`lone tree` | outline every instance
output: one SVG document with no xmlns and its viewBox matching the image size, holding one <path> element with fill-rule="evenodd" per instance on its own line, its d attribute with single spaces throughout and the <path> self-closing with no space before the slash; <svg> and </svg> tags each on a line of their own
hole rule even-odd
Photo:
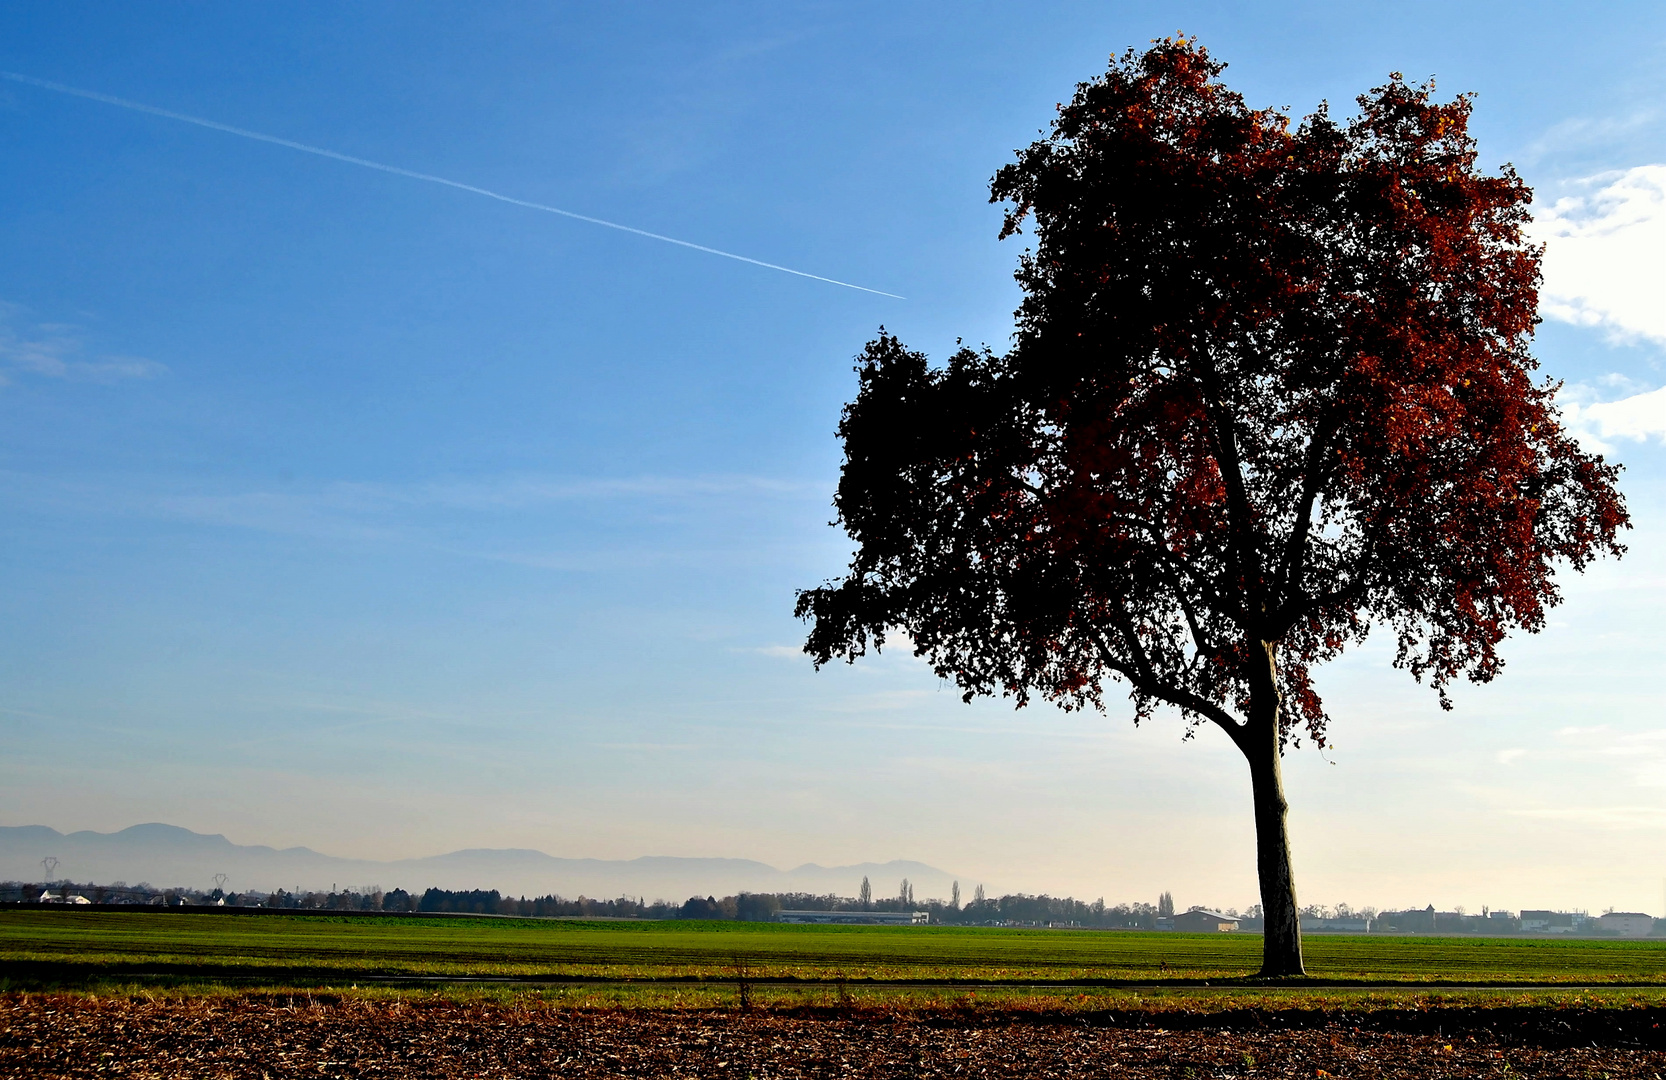
<svg viewBox="0 0 1666 1080">
<path fill-rule="evenodd" d="M 1531 192 L 1509 167 L 1494 177 L 1477 170 L 1466 96 L 1444 104 L 1398 75 L 1359 99 L 1358 117 L 1339 125 L 1323 107 L 1294 127 L 1280 110 L 1252 110 L 1218 79 L 1225 66 L 1183 37 L 1123 56 L 1061 108 L 1050 132 L 994 177 L 991 201 L 1009 204 L 1002 236 L 1034 230 L 1016 275 L 1025 293 L 1010 352 L 962 349 L 939 367 L 883 331 L 858 358 L 859 390 L 838 427 L 846 453 L 835 506 L 857 549 L 847 577 L 798 594 L 797 613 L 813 623 L 805 649 L 818 664 L 879 649 L 900 628 L 918 654 L 965 693 L 1102 708 L 1107 682 L 1126 684 L 1137 723 L 1162 705 L 1223 730 L 1250 765 L 1265 934 L 1264 976 L 1304 972 L 1279 759 L 1290 744 L 1325 742 L 1328 718 L 1310 673 L 1380 624 L 1396 635 L 1396 665 L 1434 686 L 1444 709 L 1455 677 L 1489 682 L 1503 666 L 1496 647 L 1511 628 L 1537 632 L 1558 596 L 1552 568 L 1624 551 L 1615 537 L 1629 523 L 1613 466 L 1583 452 L 1561 427 L 1550 384 L 1533 378 L 1539 252 L 1521 239 Z"/>
</svg>

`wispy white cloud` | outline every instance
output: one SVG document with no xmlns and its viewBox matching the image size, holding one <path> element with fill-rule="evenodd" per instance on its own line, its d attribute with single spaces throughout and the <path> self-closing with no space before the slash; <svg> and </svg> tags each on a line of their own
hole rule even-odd
<svg viewBox="0 0 1666 1080">
<path fill-rule="evenodd" d="M 1666 729 L 1651 729 L 1627 731 L 1614 731 L 1604 725 L 1592 728 L 1568 728 L 1557 733 L 1562 742 L 1557 754 L 1565 760 L 1577 758 L 1608 763 L 1626 775 L 1634 786 L 1653 789 L 1666 788 Z"/>
<path fill-rule="evenodd" d="M 1569 806 L 1522 809 L 1510 811 L 1517 816 L 1536 819 L 1566 822 L 1582 826 L 1609 829 L 1645 829 L 1656 830 L 1666 827 L 1666 807 L 1638 806 Z"/>
<path fill-rule="evenodd" d="M 274 533 L 349 540 L 391 539 L 400 532 L 378 514 L 389 504 L 384 491 L 371 485 L 338 484 L 320 491 L 293 494 L 267 491 L 209 495 L 168 495 L 157 498 L 154 507 L 166 516 L 201 524 Z"/>
<path fill-rule="evenodd" d="M 452 545 L 429 545 L 443 549 L 451 554 L 543 570 L 573 573 L 601 573 L 628 570 L 644 570 L 655 566 L 709 564 L 714 557 L 711 551 L 692 547 L 678 548 L 644 546 L 521 551 L 486 549 Z"/>
<path fill-rule="evenodd" d="M 1585 408 L 1585 413 L 1604 436 L 1643 439 L 1650 437 L 1666 438 L 1666 387 L 1611 402 L 1593 404 Z"/>
<path fill-rule="evenodd" d="M 1557 775 L 1565 778 L 1576 769 L 1604 779 L 1600 785 L 1580 784 L 1559 789 L 1562 798 L 1535 797 L 1529 788 L 1487 791 L 1474 789 L 1493 803 L 1497 810 L 1511 816 L 1605 831 L 1666 830 L 1666 806 L 1655 797 L 1666 785 L 1666 730 L 1616 731 L 1605 725 L 1590 727 L 1572 727 L 1556 732 L 1558 745 L 1544 753 L 1516 747 L 1498 751 L 1494 758 L 1501 765 L 1545 768 L 1554 762 Z"/>
<path fill-rule="evenodd" d="M 1614 440 L 1646 441 L 1652 438 L 1666 441 L 1666 387 L 1646 391 L 1609 401 L 1595 400 L 1599 392 L 1588 384 L 1574 384 L 1564 387 L 1558 403 L 1569 428 L 1589 448 L 1597 452 L 1612 453 Z"/>
<path fill-rule="evenodd" d="M 209 523 L 268 531 L 337 536 L 368 536 L 364 529 L 378 530 L 431 513 L 520 513 L 578 503 L 712 504 L 732 500 L 792 500 L 825 497 L 825 484 L 743 475 L 583 478 L 497 477 L 398 484 L 341 482 L 293 491 L 262 490 L 222 494 L 164 496 L 157 505 L 171 516 Z"/>
<path fill-rule="evenodd" d="M 76 327 L 64 324 L 48 323 L 37 324 L 21 332 L 12 325 L 23 313 L 17 305 L 0 303 L 0 386 L 7 385 L 19 377 L 30 376 L 85 382 L 112 383 L 128 379 L 151 378 L 165 373 L 167 369 L 161 364 L 141 358 L 116 354 L 89 355 Z"/>
<path fill-rule="evenodd" d="M 710 66 L 724 66 L 774 52 L 780 49 L 800 43 L 814 35 L 811 30 L 805 29 L 768 36 L 738 40 L 719 50 L 710 58 Z"/>
<path fill-rule="evenodd" d="M 787 506 L 825 499 L 825 483 L 742 475 L 602 477 L 597 478 L 516 476 L 399 483 L 338 482 L 319 484 L 289 482 L 253 490 L 209 492 L 150 491 L 109 493 L 100 484 L 69 489 L 0 471 L 0 500 L 9 495 L 35 504 L 162 517 L 202 526 L 337 543 L 399 546 L 439 555 L 508 564 L 565 573 L 605 573 L 676 565 L 709 567 L 738 560 L 767 561 L 791 556 L 796 542 L 776 536 L 773 524 Z M 652 534 L 627 540 L 621 531 L 645 520 L 653 524 Z"/>
<path fill-rule="evenodd" d="M 565 572 L 594 573 L 679 565 L 709 568 L 741 561 L 754 565 L 799 557 L 799 542 L 781 531 L 781 520 L 795 520 L 824 499 L 827 483 L 735 474 L 680 476 L 590 477 L 501 476 L 402 483 L 292 481 L 244 490 L 181 491 L 175 481 L 43 476 L 0 469 L 0 506 L 56 514 L 156 518 L 219 529 L 378 547 L 400 546 L 433 554 Z M 645 522 L 652 526 L 650 533 L 630 532 Z"/>
<path fill-rule="evenodd" d="M 1612 152 L 1616 147 L 1639 138 L 1646 138 L 1662 119 L 1662 109 L 1650 104 L 1633 110 L 1626 115 L 1594 117 L 1574 117 L 1555 124 L 1525 148 L 1522 161 L 1537 162 L 1551 159 L 1564 161 L 1592 151 Z M 1647 99 L 1649 95 L 1640 93 L 1639 98 Z"/>
<path fill-rule="evenodd" d="M 1545 246 L 1540 312 L 1550 318 L 1604 329 L 1617 340 L 1648 340 L 1666 345 L 1666 164 L 1652 164 L 1589 177 L 1569 185 L 1573 192 L 1539 211 L 1528 235 Z"/>
<path fill-rule="evenodd" d="M 389 500 L 415 505 L 431 505 L 462 509 L 514 509 L 559 502 L 639 499 L 704 500 L 720 496 L 825 497 L 826 485 L 756 476 L 731 474 L 695 476 L 649 476 L 569 479 L 518 477 L 434 482 L 397 489 L 383 489 Z"/>
<path fill-rule="evenodd" d="M 755 647 L 734 650 L 740 652 L 782 659 L 804 659 L 806 655 L 801 645 L 769 645 L 765 646 Z"/>
</svg>

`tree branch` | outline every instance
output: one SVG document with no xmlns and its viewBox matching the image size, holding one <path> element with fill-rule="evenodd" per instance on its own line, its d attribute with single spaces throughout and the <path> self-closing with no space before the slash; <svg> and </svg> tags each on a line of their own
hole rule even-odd
<svg viewBox="0 0 1666 1080">
<path fill-rule="evenodd" d="M 1213 654 L 1214 649 L 1205 640 L 1192 603 L 1179 583 L 1175 581 L 1174 585 L 1175 591 L 1192 636 L 1197 655 Z"/>
<path fill-rule="evenodd" d="M 1342 588 L 1334 589 L 1310 598 L 1297 607 L 1287 607 L 1281 611 L 1275 628 L 1279 637 L 1303 618 L 1332 604 L 1341 602 L 1357 600 L 1368 586 L 1364 572 L 1357 572 L 1352 581 Z"/>
<path fill-rule="evenodd" d="M 1301 576 L 1305 568 L 1308 539 L 1311 533 L 1312 515 L 1325 475 L 1324 458 L 1331 440 L 1340 426 L 1341 417 L 1332 404 L 1321 413 L 1320 422 L 1308 447 L 1304 466 L 1303 487 L 1290 537 L 1287 542 L 1278 583 L 1278 596 L 1281 609 L 1289 605 L 1293 588 L 1299 594 Z"/>
<path fill-rule="evenodd" d="M 1253 517 L 1243 475 L 1232 418 L 1226 408 L 1219 378 L 1207 349 L 1201 349 L 1201 358 L 1195 361 L 1203 389 L 1203 404 L 1211 424 L 1216 445 L 1216 462 L 1227 490 L 1229 516 L 1232 538 L 1229 548 L 1238 583 L 1252 601 L 1247 606 L 1249 614 L 1258 621 L 1265 617 L 1266 597 L 1261 578 L 1260 553 L 1255 543 L 1252 525 Z"/>
<path fill-rule="evenodd" d="M 1131 515 L 1113 515 L 1105 520 L 1136 526 L 1149 532 L 1153 538 L 1151 548 L 1160 558 L 1193 582 L 1210 605 L 1218 609 L 1231 610 L 1233 605 L 1215 589 L 1207 577 L 1190 566 L 1186 560 L 1169 549 L 1163 532 L 1156 524 Z M 1244 614 L 1240 608 L 1238 613 L 1242 618 Z"/>
<path fill-rule="evenodd" d="M 1091 634 L 1100 651 L 1104 666 L 1127 679 L 1140 692 L 1210 720 L 1226 732 L 1242 753 L 1249 754 L 1245 744 L 1246 729 L 1226 710 L 1191 691 L 1161 682 L 1154 677 L 1142 648 L 1135 647 L 1138 655 L 1132 664 L 1118 656 L 1099 629 L 1094 627 Z M 1126 641 L 1134 637 L 1125 613 L 1117 612 L 1119 633 Z"/>
</svg>

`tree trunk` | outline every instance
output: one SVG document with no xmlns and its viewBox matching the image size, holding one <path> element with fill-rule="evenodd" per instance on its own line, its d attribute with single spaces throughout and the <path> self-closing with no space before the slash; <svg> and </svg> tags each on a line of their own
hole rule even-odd
<svg viewBox="0 0 1666 1080">
<path fill-rule="evenodd" d="M 1287 831 L 1287 804 L 1283 790 L 1281 766 L 1280 705 L 1276 675 L 1275 644 L 1261 643 L 1267 662 L 1252 680 L 1250 718 L 1240 745 L 1250 765 L 1257 838 L 1257 861 L 1264 922 L 1264 950 L 1261 977 L 1291 977 L 1305 974 L 1297 904 Z"/>
</svg>

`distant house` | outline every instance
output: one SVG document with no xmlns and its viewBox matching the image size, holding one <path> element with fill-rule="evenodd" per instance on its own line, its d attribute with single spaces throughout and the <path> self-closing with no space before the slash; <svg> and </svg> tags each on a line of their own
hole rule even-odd
<svg viewBox="0 0 1666 1080">
<path fill-rule="evenodd" d="M 1520 928 L 1525 932 L 1569 934 L 1577 931 L 1585 921 L 1584 917 L 1576 913 L 1556 912 L 1545 910 L 1523 910 L 1520 915 Z"/>
<path fill-rule="evenodd" d="M 929 922 L 929 912 L 828 911 L 780 910 L 775 913 L 775 921 L 782 923 L 864 925 L 903 925 L 924 924 Z"/>
<path fill-rule="evenodd" d="M 1177 931 L 1204 932 L 1232 932 L 1238 930 L 1239 917 L 1201 909 L 1195 909 L 1172 916 L 1171 922 L 1173 929 Z"/>
<path fill-rule="evenodd" d="M 1521 917 L 1521 928 L 1532 933 L 1578 933 L 1589 920 L 1583 912 L 1522 912 Z"/>
<path fill-rule="evenodd" d="M 1610 912 L 1602 915 L 1596 920 L 1598 928 L 1605 932 L 1615 933 L 1627 937 L 1641 937 L 1648 936 L 1653 932 L 1654 921 L 1653 917 L 1644 913 L 1626 912 Z"/>
<path fill-rule="evenodd" d="M 1384 931 L 1419 934 L 1434 932 L 1436 913 L 1432 905 L 1422 909 L 1409 909 L 1402 911 L 1381 913 L 1378 918 L 1378 929 Z"/>
</svg>

